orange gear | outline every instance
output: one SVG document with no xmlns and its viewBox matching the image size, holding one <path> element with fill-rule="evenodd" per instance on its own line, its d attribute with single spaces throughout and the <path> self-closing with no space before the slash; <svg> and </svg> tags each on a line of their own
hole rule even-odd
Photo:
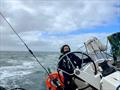
<svg viewBox="0 0 120 90">
<path fill-rule="evenodd" d="M 53 84 L 51 81 L 53 81 L 50 79 L 58 79 L 58 80 L 60 83 L 61 87 L 64 87 L 64 84 L 60 81 L 62 80 L 63 82 L 64 80 L 64 78 L 62 74 L 58 74 L 58 72 L 54 72 L 50 74 L 49 75 L 46 80 L 46 86 L 48 90 L 50 89 L 51 90 L 57 90 L 57 87 L 54 85 Z M 61 80 L 59 79 L 61 78 Z M 60 78 L 59 77 L 60 75 Z"/>
</svg>

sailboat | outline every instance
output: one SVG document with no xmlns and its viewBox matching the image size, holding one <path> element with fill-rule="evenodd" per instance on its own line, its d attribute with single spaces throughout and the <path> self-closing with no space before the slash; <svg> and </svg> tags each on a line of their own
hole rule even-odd
<svg viewBox="0 0 120 90">
<path fill-rule="evenodd" d="M 51 76 L 53 75 L 53 77 L 54 79 L 48 79 L 51 78 L 48 76 L 46 80 L 46 86 L 47 90 L 64 90 L 64 78 L 62 74 L 63 73 L 65 73 L 73 77 L 73 82 L 78 86 L 74 90 L 120 90 L 120 54 L 120 32 L 117 32 L 107 37 L 108 41 L 110 42 L 111 48 L 111 54 L 107 52 L 107 45 L 103 45 L 98 38 L 94 37 L 93 37 L 84 43 L 84 44 L 86 51 L 87 52 L 78 51 L 70 52 L 66 54 L 60 58 L 59 63 L 61 63 L 64 57 L 68 57 L 67 58 L 66 60 L 70 62 L 71 66 L 75 69 L 71 69 L 73 70 L 72 73 L 69 72 L 62 69 L 64 67 L 61 67 L 60 69 L 59 64 L 57 68 L 58 73 L 52 71 Z M 76 56 L 80 58 L 80 60 L 84 63 L 81 63 L 81 68 L 77 67 L 79 66 L 74 66 L 74 63 L 70 61 L 73 61 L 69 59 L 72 59 L 70 58 L 69 58 L 69 54 L 71 54 L 71 53 L 76 55 Z M 83 62 L 88 59 L 91 61 L 85 63 Z M 55 78 L 56 80 L 56 82 L 51 81 L 54 80 Z M 55 73 L 56 73 L 56 76 L 54 76 Z M 70 89 L 72 90 L 74 89 Z"/>
</svg>

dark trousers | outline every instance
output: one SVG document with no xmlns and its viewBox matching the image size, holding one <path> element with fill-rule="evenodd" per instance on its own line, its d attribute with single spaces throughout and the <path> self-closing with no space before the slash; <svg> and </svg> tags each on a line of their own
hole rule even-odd
<svg viewBox="0 0 120 90">
<path fill-rule="evenodd" d="M 72 76 L 66 75 L 68 74 L 63 74 L 64 76 L 64 89 L 62 90 L 74 90 L 78 87 L 77 86 L 74 82 L 74 80 L 72 80 Z"/>
</svg>

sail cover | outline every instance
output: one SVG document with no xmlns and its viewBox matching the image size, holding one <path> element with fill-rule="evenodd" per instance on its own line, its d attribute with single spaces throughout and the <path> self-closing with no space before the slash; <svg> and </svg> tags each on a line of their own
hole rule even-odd
<svg viewBox="0 0 120 90">
<path fill-rule="evenodd" d="M 89 51 L 89 52 L 93 52 L 104 51 L 106 50 L 106 46 L 101 43 L 99 39 L 95 37 L 91 37 L 88 41 L 87 39 L 87 43 L 86 41 L 85 44 L 87 48 Z"/>
</svg>

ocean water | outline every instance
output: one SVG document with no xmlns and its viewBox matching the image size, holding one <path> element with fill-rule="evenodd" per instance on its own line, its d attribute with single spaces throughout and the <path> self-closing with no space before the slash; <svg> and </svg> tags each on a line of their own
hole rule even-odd
<svg viewBox="0 0 120 90">
<path fill-rule="evenodd" d="M 27 90 L 46 90 L 45 81 L 46 72 L 43 69 L 36 61 L 29 52 L 14 52 L 16 51 L 12 52 L 9 51 L 5 52 L 7 51 L 2 52 L 4 51 L 0 52 L 0 86 L 6 87 L 8 90 L 12 88 L 19 87 L 25 88 Z M 43 65 L 47 68 L 48 68 L 48 67 L 52 69 L 52 71 L 54 71 L 56 70 L 59 54 L 60 53 L 50 52 L 35 52 L 35 54 L 39 60 L 42 64 Z"/>
</svg>

